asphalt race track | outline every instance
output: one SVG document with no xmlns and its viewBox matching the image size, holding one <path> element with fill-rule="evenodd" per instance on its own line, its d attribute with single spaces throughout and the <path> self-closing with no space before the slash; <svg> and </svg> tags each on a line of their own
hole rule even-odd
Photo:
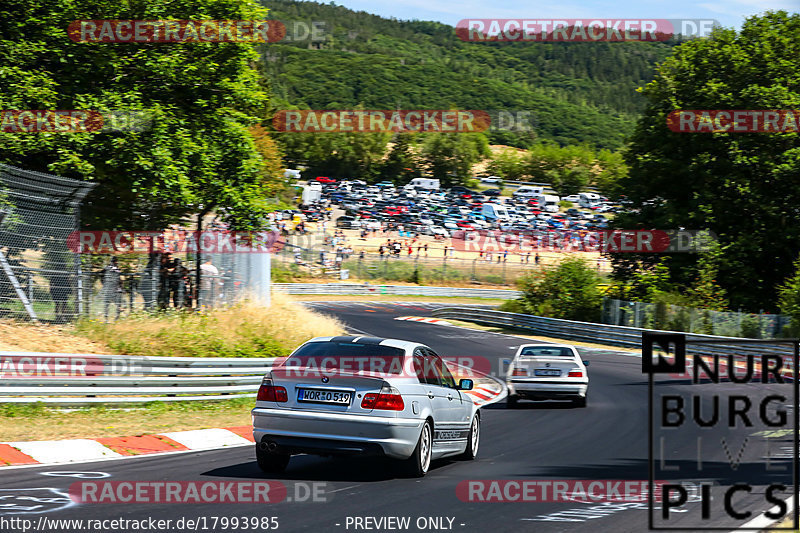
<svg viewBox="0 0 800 533">
<path fill-rule="evenodd" d="M 434 531 L 639 532 L 648 530 L 648 503 L 644 502 L 464 502 L 455 494 L 458 483 L 465 480 L 648 480 L 648 380 L 641 370 L 641 358 L 608 350 L 581 350 L 590 365 L 589 403 L 585 410 L 560 402 L 520 402 L 518 409 L 508 410 L 503 402 L 482 409 L 482 439 L 476 462 L 446 460 L 434 463 L 423 479 L 397 479 L 382 459 L 331 459 L 306 456 L 294 457 L 285 473 L 274 477 L 286 485 L 290 501 L 271 504 L 77 504 L 58 509 L 56 504 L 45 515 L 50 518 L 119 518 L 278 517 L 278 531 L 396 531 L 401 529 L 355 527 L 354 517 L 411 517 L 409 531 Z M 734 481 L 748 481 L 754 486 L 751 493 L 738 493 L 733 500 L 737 508 L 753 512 L 747 519 L 736 520 L 725 515 L 718 492 L 710 506 L 711 517 L 701 525 L 735 529 L 773 506 L 764 500 L 764 487 L 772 478 L 758 461 L 765 455 L 763 440 L 753 435 L 762 427 L 756 424 L 724 433 L 725 443 L 721 446 L 719 433 L 704 436 L 703 467 L 708 476 L 686 475 L 687 468 L 695 469 L 698 455 L 697 431 L 674 430 L 664 442 L 666 463 L 656 476 L 657 480 L 688 479 L 729 486 Z M 0 495 L 25 495 L 24 488 L 51 488 L 65 492 L 75 477 L 43 475 L 47 472 L 100 472 L 115 481 L 193 481 L 216 480 L 245 481 L 265 478 L 256 465 L 252 447 L 70 465 L 3 470 Z M 444 356 L 483 356 L 490 360 L 495 373 L 519 344 L 532 341 L 518 337 L 440 325 L 394 320 L 398 315 L 426 316 L 438 304 L 331 302 L 309 304 L 346 322 L 351 332 L 425 342 Z M 690 500 L 668 525 L 697 531 L 701 503 Z M 772 442 L 773 469 L 783 467 L 791 475 L 791 464 L 779 454 L 792 440 L 787 438 Z M 327 501 L 300 501 L 310 483 L 317 483 Z M 680 390 L 680 381 L 665 379 L 656 386 L 663 390 Z M 8 514 L 0 505 L 0 517 L 38 518 L 40 514 Z M 718 473 L 738 458 L 736 473 L 724 476 Z M 440 518 L 418 528 L 416 520 L 421 517 Z M 745 451 L 739 450 L 746 437 L 750 443 Z M 791 493 L 780 493 L 782 501 Z"/>
</svg>

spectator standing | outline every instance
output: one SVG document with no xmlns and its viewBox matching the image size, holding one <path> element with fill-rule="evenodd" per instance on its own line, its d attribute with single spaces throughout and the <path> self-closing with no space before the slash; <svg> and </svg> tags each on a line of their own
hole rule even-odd
<svg viewBox="0 0 800 533">
<path fill-rule="evenodd" d="M 48 276 L 49 280 L 49 291 L 54 304 L 54 312 L 56 322 L 63 322 L 67 320 L 67 311 L 68 299 L 70 295 L 71 285 L 71 276 L 67 273 L 65 264 L 58 264 L 58 269 L 63 271 L 52 273 Z"/>
<path fill-rule="evenodd" d="M 112 257 L 108 265 L 102 271 L 102 280 L 103 286 L 102 290 L 104 309 L 104 315 L 106 322 L 108 319 L 108 309 L 110 304 L 115 304 L 116 308 L 116 318 L 119 318 L 121 312 L 122 296 L 122 292 L 121 271 L 118 265 L 118 261 L 116 257 Z"/>
<path fill-rule="evenodd" d="M 216 294 L 217 281 L 219 277 L 219 271 L 217 267 L 213 265 L 212 261 L 209 257 L 200 266 L 201 273 L 200 292 L 200 299 L 199 303 L 205 306 L 213 306 Z"/>
</svg>

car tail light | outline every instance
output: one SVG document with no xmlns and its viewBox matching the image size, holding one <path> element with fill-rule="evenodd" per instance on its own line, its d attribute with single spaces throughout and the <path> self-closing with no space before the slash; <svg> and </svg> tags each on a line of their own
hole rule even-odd
<svg viewBox="0 0 800 533">
<path fill-rule="evenodd" d="M 512 376 L 527 376 L 528 374 L 527 370 L 524 368 L 514 368 L 512 372 Z"/>
<path fill-rule="evenodd" d="M 286 389 L 281 386 L 274 386 L 271 379 L 264 379 L 258 391 L 257 397 L 257 401 L 288 402 L 288 395 Z"/>
<path fill-rule="evenodd" d="M 578 378 L 583 377 L 583 372 L 580 370 L 570 370 L 567 377 L 576 377 Z"/>
<path fill-rule="evenodd" d="M 374 409 L 383 410 L 402 411 L 404 408 L 404 401 L 398 389 L 384 385 L 379 393 L 369 393 L 365 395 L 361 403 L 362 409 Z"/>
</svg>

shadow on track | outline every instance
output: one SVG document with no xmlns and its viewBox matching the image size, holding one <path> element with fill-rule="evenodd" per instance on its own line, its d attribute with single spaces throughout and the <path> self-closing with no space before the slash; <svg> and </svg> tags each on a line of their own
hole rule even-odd
<svg viewBox="0 0 800 533">
<path fill-rule="evenodd" d="M 254 456 L 252 461 L 223 467 L 203 472 L 202 476 L 248 479 L 269 479 L 303 481 L 377 482 L 400 478 L 392 461 L 384 458 L 332 457 L 320 457 L 303 455 L 293 456 L 285 472 L 278 474 L 268 474 L 261 471 L 257 465 Z M 434 473 L 437 469 L 455 462 L 446 458 L 432 462 L 429 473 Z"/>
</svg>

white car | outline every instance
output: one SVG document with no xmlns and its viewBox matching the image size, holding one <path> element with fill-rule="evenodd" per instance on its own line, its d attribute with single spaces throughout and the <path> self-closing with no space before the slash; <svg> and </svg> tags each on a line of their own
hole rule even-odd
<svg viewBox="0 0 800 533">
<path fill-rule="evenodd" d="M 580 199 L 578 195 L 570 195 L 562 198 L 562 200 L 573 203 L 578 203 Z"/>
<path fill-rule="evenodd" d="M 409 341 L 359 336 L 315 337 L 302 345 L 281 365 L 272 369 L 263 379 L 252 414 L 258 466 L 266 472 L 280 472 L 286 468 L 292 454 L 379 456 L 395 459 L 405 475 L 419 478 L 426 474 L 432 460 L 454 455 L 473 460 L 478 452 L 480 433 L 480 410 L 465 391 L 473 389 L 471 379 L 456 380 L 441 357 L 427 346 Z"/>
<path fill-rule="evenodd" d="M 576 407 L 586 407 L 589 378 L 586 367 L 589 363 L 582 360 L 576 348 L 572 345 L 552 344 L 526 344 L 519 347 L 513 360 L 507 361 L 506 384 L 508 388 L 507 405 L 510 409 L 515 407 L 519 399 L 537 400 L 558 399 L 570 399 Z"/>
<path fill-rule="evenodd" d="M 443 221 L 442 226 L 446 229 L 451 231 L 455 231 L 460 229 L 457 225 L 455 220 L 451 219 L 450 219 Z"/>
<path fill-rule="evenodd" d="M 497 176 L 488 176 L 490 177 L 485 177 L 480 180 L 483 183 L 492 184 L 496 184 L 501 182 L 502 180 L 503 179 Z"/>
<path fill-rule="evenodd" d="M 435 225 L 431 226 L 429 226 L 431 235 L 439 235 L 449 239 L 450 236 L 450 232 L 445 228 L 441 226 Z"/>
</svg>

